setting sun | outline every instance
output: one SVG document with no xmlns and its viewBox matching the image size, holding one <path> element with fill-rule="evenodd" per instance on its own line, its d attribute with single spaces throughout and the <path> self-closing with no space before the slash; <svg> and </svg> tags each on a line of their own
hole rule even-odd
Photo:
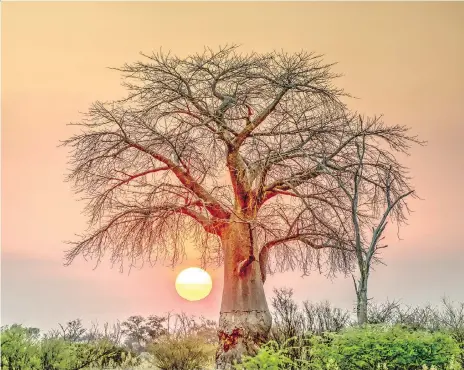
<svg viewBox="0 0 464 370">
<path fill-rule="evenodd" d="M 211 291 L 212 287 L 212 280 L 209 274 L 204 270 L 200 268 L 195 267 L 191 267 L 184 270 L 180 272 L 176 279 L 175 286 L 178 293 L 181 297 L 187 300 L 192 301 L 197 301 L 202 299 L 208 296 Z"/>
</svg>

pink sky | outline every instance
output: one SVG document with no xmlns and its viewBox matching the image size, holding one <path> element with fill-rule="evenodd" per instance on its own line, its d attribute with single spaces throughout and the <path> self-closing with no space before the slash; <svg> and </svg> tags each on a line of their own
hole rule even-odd
<svg viewBox="0 0 464 370">
<path fill-rule="evenodd" d="M 386 123 L 406 124 L 429 145 L 412 149 L 411 157 L 404 159 L 412 172 L 414 185 L 423 200 L 413 200 L 410 224 L 401 231 L 402 241 L 397 240 L 394 229 L 389 231 L 389 248 L 383 256 L 388 266 L 378 266 L 370 281 L 370 294 L 375 300 L 398 299 L 410 304 L 437 303 L 444 294 L 464 302 L 464 245 L 461 233 L 464 226 L 464 170 L 464 3 L 190 3 L 2 3 L 2 195 L 1 324 L 22 323 L 47 329 L 80 316 L 87 325 L 94 319 L 100 322 L 124 319 L 133 314 L 160 314 L 170 310 L 217 318 L 220 306 L 222 269 L 210 270 L 214 286 L 211 295 L 203 301 L 194 303 L 182 300 L 174 291 L 175 276 L 183 268 L 198 264 L 195 260 L 186 261 L 175 269 L 159 266 L 122 274 L 105 263 L 93 270 L 94 264 L 79 260 L 69 267 L 62 267 L 64 241 L 85 230 L 87 220 L 80 213 L 83 206 L 65 182 L 67 151 L 56 146 L 73 131 L 65 123 L 78 120 L 92 101 L 123 97 L 118 73 L 107 68 L 138 60 L 140 51 L 149 53 L 160 48 L 184 55 L 202 50 L 205 45 L 215 47 L 229 43 L 241 43 L 243 51 L 282 49 L 291 52 L 303 49 L 325 54 L 327 62 L 338 62 L 335 71 L 345 74 L 337 83 L 359 99 L 350 101 L 351 107 L 367 114 L 383 113 Z M 303 279 L 297 271 L 271 276 L 265 286 L 270 296 L 274 287 L 292 287 L 298 300 L 329 300 L 340 307 L 351 308 L 355 298 L 351 280 L 341 277 L 331 281 L 315 273 Z"/>
</svg>

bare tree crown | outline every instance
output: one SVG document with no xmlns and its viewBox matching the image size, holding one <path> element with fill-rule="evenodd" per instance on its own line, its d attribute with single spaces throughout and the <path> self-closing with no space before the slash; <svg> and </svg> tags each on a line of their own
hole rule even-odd
<svg viewBox="0 0 464 370">
<path fill-rule="evenodd" d="M 340 99 L 345 93 L 332 85 L 336 76 L 318 55 L 303 52 L 292 54 L 281 52 L 241 55 L 233 45 L 182 58 L 165 53 L 145 55 L 145 61 L 118 67 L 129 95 L 121 101 L 94 103 L 82 121 L 76 124 L 83 130 L 63 143 L 72 149 L 70 179 L 78 191 L 86 194 L 90 229 L 66 254 L 69 263 L 78 255 L 100 259 L 107 250 L 114 263 L 167 260 L 175 265 L 184 255 L 186 241 L 193 237 L 205 264 L 221 255 L 220 238 L 223 229 L 231 222 L 249 222 L 254 242 L 259 244 L 259 262 L 268 269 L 273 255 L 278 269 L 301 268 L 304 273 L 327 262 L 330 271 L 348 270 L 352 257 L 352 245 L 345 221 L 351 217 L 349 205 L 336 177 L 351 176 L 357 168 L 360 138 L 364 143 L 364 177 L 371 186 L 372 204 L 377 204 L 377 193 L 386 186 L 379 176 L 385 168 L 395 179 L 391 194 L 401 194 L 410 189 L 405 168 L 395 159 L 394 152 L 407 152 L 410 144 L 417 141 L 404 126 L 386 126 L 379 117 L 365 119 L 347 109 Z M 401 219 L 403 207 L 398 207 L 397 217 Z"/>
</svg>

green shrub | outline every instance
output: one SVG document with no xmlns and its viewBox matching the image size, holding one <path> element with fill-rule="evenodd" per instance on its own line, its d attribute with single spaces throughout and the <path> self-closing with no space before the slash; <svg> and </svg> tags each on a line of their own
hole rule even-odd
<svg viewBox="0 0 464 370">
<path fill-rule="evenodd" d="M 244 356 L 241 364 L 234 366 L 239 370 L 253 370 L 264 369 L 271 370 L 290 369 L 313 370 L 426 370 L 458 370 L 462 369 L 458 361 L 460 350 L 456 341 L 446 333 L 438 332 L 433 333 L 408 329 L 400 327 L 387 327 L 372 326 L 363 328 L 353 328 L 337 334 L 332 333 L 308 338 L 300 349 L 301 357 L 297 360 L 292 355 L 294 347 L 291 340 L 280 346 L 274 341 L 262 346 L 255 357 Z M 296 340 L 293 344 L 302 345 L 303 340 Z"/>
<path fill-rule="evenodd" d="M 113 368 L 119 366 L 128 366 L 137 364 L 137 358 L 130 352 L 123 348 L 104 340 L 87 343 L 75 343 L 59 339 L 44 339 L 41 344 L 40 356 L 41 370 L 74 370 L 92 368 Z"/>
<path fill-rule="evenodd" d="M 44 339 L 41 343 L 40 354 L 39 356 L 41 364 L 41 368 L 45 370 L 61 370 L 66 368 L 70 366 L 75 360 L 75 355 L 72 347 L 69 342 L 62 339 L 54 338 L 52 339 Z"/>
<path fill-rule="evenodd" d="M 136 365 L 138 361 L 134 354 L 133 354 L 126 349 L 116 345 L 107 340 L 98 341 L 87 343 L 69 343 L 68 358 L 68 363 L 62 370 L 77 369 L 81 369 L 93 367 L 101 369 L 104 368 L 113 368 L 117 366 L 125 366 Z M 56 370 L 61 370 L 61 368 L 57 368 Z"/>
<path fill-rule="evenodd" d="M 20 325 L 13 325 L 9 327 L 2 328 L 1 337 L 1 369 L 16 370 L 74 370 L 87 369 L 92 367 L 96 368 L 135 365 L 138 361 L 129 351 L 106 340 L 95 341 L 88 343 L 77 343 L 58 338 L 45 338 L 39 341 L 39 333 L 37 329 L 31 328 L 25 328 Z"/>
<path fill-rule="evenodd" d="M 371 327 L 351 329 L 339 334 L 331 334 L 324 337 L 313 337 L 311 341 L 311 368 L 316 369 L 325 369 L 330 360 L 337 364 L 343 370 L 375 369 L 380 368 L 404 370 L 423 369 L 423 365 L 437 369 L 458 368 L 454 360 L 460 353 L 459 347 L 455 340 L 448 335 L 440 332 L 431 333 L 423 331 L 414 331 L 398 327 L 386 328 L 371 326 Z"/>
<path fill-rule="evenodd" d="M 212 364 L 216 347 L 211 344 L 205 343 L 203 339 L 195 335 L 190 335 L 186 336 L 165 336 L 161 337 L 155 342 L 148 346 L 148 352 L 154 356 L 154 363 L 160 370 L 199 370 Z"/>
<path fill-rule="evenodd" d="M 1 343 L 1 365 L 2 369 L 15 370 L 28 369 L 33 370 L 40 369 L 40 362 L 39 333 L 38 329 L 32 328 L 27 328 L 14 324 L 16 325 L 2 327 L 0 339 Z"/>
<path fill-rule="evenodd" d="M 276 341 L 270 341 L 261 347 L 255 356 L 248 356 L 246 355 L 242 357 L 242 363 L 233 365 L 236 370 L 276 370 L 290 368 L 301 368 L 296 360 L 293 360 L 291 354 L 288 352 L 293 348 L 288 345 L 289 341 L 286 342 L 280 346 Z"/>
</svg>

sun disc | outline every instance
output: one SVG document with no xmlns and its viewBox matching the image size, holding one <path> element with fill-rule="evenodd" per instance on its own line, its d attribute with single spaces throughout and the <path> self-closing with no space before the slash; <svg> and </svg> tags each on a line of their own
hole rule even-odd
<svg viewBox="0 0 464 370">
<path fill-rule="evenodd" d="M 212 281 L 210 275 L 204 270 L 200 268 L 196 267 L 190 267 L 180 272 L 176 279 L 175 286 L 176 290 L 181 297 L 187 300 L 192 301 L 197 301 L 203 299 L 208 296 L 211 291 L 212 287 Z"/>
</svg>

